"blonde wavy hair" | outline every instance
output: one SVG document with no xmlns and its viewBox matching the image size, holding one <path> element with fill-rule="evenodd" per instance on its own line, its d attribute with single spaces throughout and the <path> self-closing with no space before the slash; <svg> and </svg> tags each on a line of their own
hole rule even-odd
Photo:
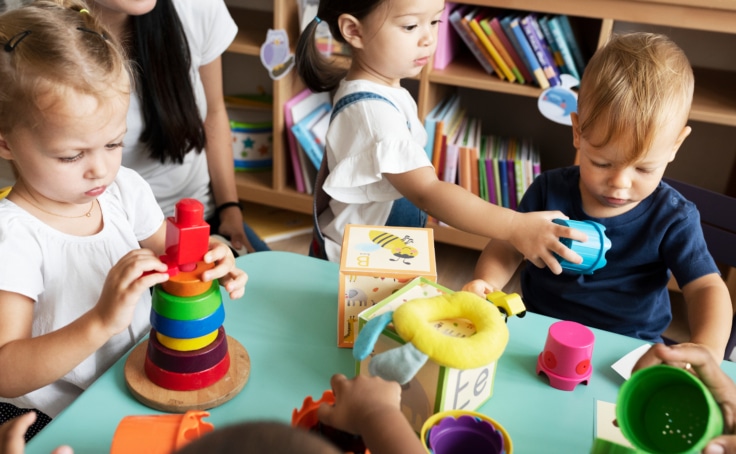
<svg viewBox="0 0 736 454">
<path fill-rule="evenodd" d="M 664 35 L 640 32 L 612 36 L 605 46 L 597 51 L 586 67 L 580 84 L 578 105 L 579 133 L 589 141 L 593 131 L 604 131 L 600 142 L 591 144 L 599 148 L 620 137 L 630 137 L 631 149 L 627 151 L 629 162 L 635 161 L 647 151 L 660 127 L 668 122 L 679 122 L 683 128 L 687 121 L 692 102 L 694 86 L 693 71 L 685 54 L 674 42 Z"/>
<path fill-rule="evenodd" d="M 42 127 L 43 111 L 49 107 L 48 101 L 61 98 L 67 90 L 94 97 L 102 102 L 112 96 L 125 92 L 130 93 L 131 87 L 129 83 L 121 84 L 121 77 L 126 74 L 128 83 L 131 79 L 128 62 L 116 40 L 89 12 L 85 3 L 78 0 L 39 0 L 0 15 L 0 133 L 7 135 L 16 127 Z"/>
</svg>

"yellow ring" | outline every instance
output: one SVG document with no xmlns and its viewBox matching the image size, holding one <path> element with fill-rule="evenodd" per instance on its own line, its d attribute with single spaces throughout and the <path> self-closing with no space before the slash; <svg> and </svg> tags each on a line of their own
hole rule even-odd
<svg viewBox="0 0 736 454">
<path fill-rule="evenodd" d="M 159 332 L 156 332 L 156 336 L 160 343 L 171 350 L 182 351 L 191 351 L 198 350 L 212 343 L 217 338 L 218 330 L 212 332 L 203 336 L 186 339 L 175 338 L 167 336 Z"/>
<path fill-rule="evenodd" d="M 508 329 L 502 316 L 496 307 L 474 293 L 464 291 L 441 295 L 430 298 L 421 298 L 408 301 L 397 308 L 393 315 L 394 327 L 401 338 L 407 342 L 411 342 L 416 348 L 440 365 L 460 369 L 470 369 L 485 366 L 497 360 L 503 352 L 509 337 Z M 470 321 L 475 326 L 475 334 L 468 337 L 456 337 L 444 335 L 433 326 L 434 322 L 452 319 L 464 319 Z"/>
<path fill-rule="evenodd" d="M 504 445 L 504 452 L 507 454 L 513 454 L 513 446 L 512 441 L 506 429 L 491 418 L 483 414 L 477 412 L 464 410 L 448 410 L 446 411 L 438 412 L 426 420 L 421 430 L 420 436 L 425 449 L 428 449 L 427 436 L 428 431 L 443 419 L 450 417 L 457 419 L 461 416 L 468 415 L 488 422 L 492 424 L 494 428 L 502 434 Z"/>
</svg>

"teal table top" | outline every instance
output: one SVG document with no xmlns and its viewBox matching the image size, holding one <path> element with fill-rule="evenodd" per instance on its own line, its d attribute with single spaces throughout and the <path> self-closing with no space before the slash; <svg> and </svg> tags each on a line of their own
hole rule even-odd
<svg viewBox="0 0 736 454">
<path fill-rule="evenodd" d="M 231 400 L 208 411 L 212 414 L 206 419 L 217 428 L 245 420 L 278 420 L 289 423 L 293 410 L 300 407 L 305 397 L 312 396 L 317 400 L 329 385 L 329 379 L 335 372 L 353 376 L 355 368 L 351 350 L 336 347 L 338 272 L 337 264 L 287 252 L 261 252 L 238 258 L 237 265 L 249 274 L 245 297 L 233 302 L 223 293 L 226 315 L 224 326 L 227 334 L 238 340 L 249 353 L 251 364 L 250 377 L 243 390 Z M 560 391 L 549 386 L 547 378 L 536 374 L 537 358 L 544 346 L 549 326 L 558 320 L 529 313 L 523 318 L 512 317 L 508 323 L 511 339 L 497 366 L 493 395 L 478 411 L 488 415 L 506 428 L 510 435 L 516 453 L 589 453 L 594 439 L 597 401 L 615 402 L 622 379 L 610 366 L 627 353 L 642 345 L 642 341 L 594 329 L 593 372 L 588 385 L 580 384 L 572 391 Z M 126 354 L 28 444 L 27 454 L 47 454 L 59 444 L 70 444 L 77 454 L 109 452 L 114 432 L 123 416 L 161 413 L 138 402 L 127 389 L 123 370 Z M 722 367 L 732 377 L 736 378 L 736 364 L 724 362 Z"/>
</svg>

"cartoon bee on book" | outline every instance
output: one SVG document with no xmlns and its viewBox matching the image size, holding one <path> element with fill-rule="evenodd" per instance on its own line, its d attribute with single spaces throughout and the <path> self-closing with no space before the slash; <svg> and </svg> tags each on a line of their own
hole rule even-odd
<svg viewBox="0 0 736 454">
<path fill-rule="evenodd" d="M 406 265 L 411 264 L 409 260 L 417 256 L 418 250 L 408 244 L 413 243 L 413 239 L 407 234 L 403 239 L 393 234 L 387 232 L 376 230 L 369 230 L 369 237 L 373 243 L 390 251 L 395 258 L 389 259 L 392 261 L 402 260 Z"/>
</svg>

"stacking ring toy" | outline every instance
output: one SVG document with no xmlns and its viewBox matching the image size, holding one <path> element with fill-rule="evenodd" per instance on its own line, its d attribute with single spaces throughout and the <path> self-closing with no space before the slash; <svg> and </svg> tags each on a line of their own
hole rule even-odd
<svg viewBox="0 0 736 454">
<path fill-rule="evenodd" d="M 228 345 L 224 327 L 221 326 L 217 332 L 218 334 L 214 342 L 200 349 L 189 352 L 183 352 L 170 349 L 160 343 L 155 335 L 155 330 L 152 329 L 147 349 L 147 355 L 153 363 L 155 365 L 167 371 L 179 373 L 191 373 L 209 369 L 221 361 L 228 352 Z"/>
<path fill-rule="evenodd" d="M 495 306 L 471 292 L 456 292 L 452 294 L 444 294 L 429 298 L 421 298 L 408 301 L 395 310 L 393 317 L 394 326 L 399 336 L 407 342 L 411 342 L 416 348 L 440 365 L 460 369 L 471 369 L 487 365 L 499 358 L 508 344 L 509 333 L 503 317 Z M 475 334 L 468 337 L 457 337 L 447 336 L 438 331 L 432 326 L 433 322 L 451 319 L 466 319 L 475 325 Z"/>
<path fill-rule="evenodd" d="M 224 304 L 221 303 L 215 312 L 207 316 L 197 320 L 185 321 L 172 319 L 159 314 L 155 310 L 151 310 L 150 319 L 151 325 L 159 332 L 169 337 L 183 339 L 189 339 L 206 335 L 216 330 L 223 324 L 225 317 Z"/>
<path fill-rule="evenodd" d="M 203 281 L 201 277 L 204 272 L 210 269 L 214 268 L 214 263 L 206 263 L 203 261 L 198 261 L 194 270 L 188 271 L 179 270 L 179 272 L 160 285 L 166 293 L 182 297 L 196 296 L 205 292 L 210 288 L 210 282 Z"/>
<path fill-rule="evenodd" d="M 207 316 L 215 312 L 222 301 L 218 280 L 210 281 L 206 291 L 200 295 L 194 296 L 179 296 L 168 293 L 158 286 L 154 287 L 152 298 L 152 307 L 158 314 L 171 319 L 185 321 L 198 320 Z"/>
<path fill-rule="evenodd" d="M 180 351 L 192 351 L 200 349 L 212 343 L 218 336 L 219 329 L 215 330 L 212 332 L 203 336 L 185 339 L 170 337 L 156 331 L 153 327 L 151 335 L 155 332 L 155 336 L 162 345 L 170 349 Z"/>
<path fill-rule="evenodd" d="M 227 353 L 220 362 L 208 369 L 202 371 L 191 373 L 176 373 L 165 370 L 155 365 L 149 357 L 145 357 L 144 370 L 149 379 L 155 384 L 165 389 L 179 391 L 186 391 L 199 390 L 212 385 L 218 381 L 227 374 L 230 366 L 230 357 Z"/>
</svg>

